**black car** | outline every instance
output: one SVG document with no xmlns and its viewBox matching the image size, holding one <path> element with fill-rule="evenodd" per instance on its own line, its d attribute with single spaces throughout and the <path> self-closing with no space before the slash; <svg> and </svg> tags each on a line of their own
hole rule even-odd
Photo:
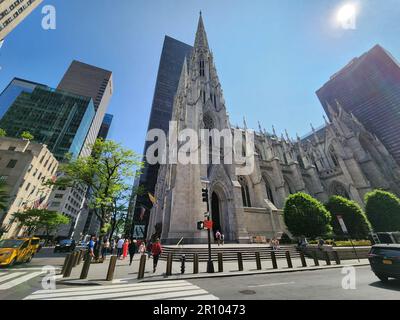
<svg viewBox="0 0 400 320">
<path fill-rule="evenodd" d="M 372 270 L 379 279 L 384 282 L 388 281 L 388 278 L 393 278 L 400 279 L 400 244 L 380 244 L 372 246 L 372 247 L 368 257 L 369 259 Z"/>
<path fill-rule="evenodd" d="M 54 252 L 54 253 L 61 252 L 71 252 L 75 250 L 76 245 L 75 240 L 67 239 L 63 239 L 65 240 L 60 240 L 55 247 Z"/>
</svg>

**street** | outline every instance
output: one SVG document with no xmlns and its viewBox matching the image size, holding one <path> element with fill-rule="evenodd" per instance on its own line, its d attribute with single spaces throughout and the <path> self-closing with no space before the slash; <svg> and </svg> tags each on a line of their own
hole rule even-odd
<svg viewBox="0 0 400 320">
<path fill-rule="evenodd" d="M 46 273 L 42 270 L 42 266 L 52 266 L 60 268 L 64 260 L 65 253 L 54 254 L 52 248 L 44 248 L 30 263 L 0 270 L 0 300 L 14 299 L 21 300 L 96 300 L 100 299 L 135 300 L 182 299 L 205 300 L 242 300 L 246 299 L 263 300 L 310 299 L 346 300 L 359 299 L 398 299 L 400 290 L 400 280 L 392 280 L 387 284 L 383 284 L 377 279 L 368 266 L 355 267 L 355 289 L 342 289 L 342 281 L 346 274 L 342 274 L 342 268 L 286 273 L 268 274 L 181 280 L 173 280 L 150 282 L 137 282 L 134 274 L 131 279 L 117 279 L 110 285 L 64 285 L 57 284 L 56 290 L 45 290 L 42 286 L 42 280 Z"/>
</svg>

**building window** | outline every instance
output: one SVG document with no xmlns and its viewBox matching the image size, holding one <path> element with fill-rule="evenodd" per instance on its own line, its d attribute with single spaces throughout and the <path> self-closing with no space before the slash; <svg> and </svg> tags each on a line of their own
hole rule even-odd
<svg viewBox="0 0 400 320">
<path fill-rule="evenodd" d="M 31 184 L 29 182 L 26 186 L 25 191 L 28 191 L 29 189 Z"/>
<path fill-rule="evenodd" d="M 330 157 L 335 167 L 338 167 L 339 166 L 339 162 L 333 146 L 331 145 L 329 149 L 329 151 Z"/>
<path fill-rule="evenodd" d="M 14 168 L 16 165 L 18 161 L 14 159 L 13 159 L 9 161 L 7 165 L 7 168 Z"/>
<path fill-rule="evenodd" d="M 200 60 L 199 64 L 200 70 L 200 76 L 203 77 L 205 76 L 205 72 L 204 67 L 205 65 L 204 60 Z"/>
<path fill-rule="evenodd" d="M 14 151 L 17 149 L 15 148 L 17 147 L 11 146 L 7 149 L 10 151 Z"/>
<path fill-rule="evenodd" d="M 265 185 L 268 199 L 274 204 L 275 204 L 274 202 L 273 193 L 269 183 L 266 181 L 265 180 Z"/>
<path fill-rule="evenodd" d="M 239 177 L 239 182 L 241 186 L 241 188 L 243 204 L 244 207 L 251 207 L 250 195 L 248 185 L 244 177 Z"/>
<path fill-rule="evenodd" d="M 55 197 L 56 198 L 58 199 L 63 198 L 63 194 L 56 194 Z"/>
</svg>

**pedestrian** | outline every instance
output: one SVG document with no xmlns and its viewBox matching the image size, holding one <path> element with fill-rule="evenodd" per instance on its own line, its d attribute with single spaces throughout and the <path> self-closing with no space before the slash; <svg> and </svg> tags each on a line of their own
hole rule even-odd
<svg viewBox="0 0 400 320">
<path fill-rule="evenodd" d="M 111 239 L 110 244 L 110 255 L 113 255 L 115 247 L 115 239 Z"/>
<path fill-rule="evenodd" d="M 158 261 L 160 256 L 162 253 L 162 247 L 160 243 L 160 239 L 158 238 L 157 238 L 151 247 L 151 252 L 153 256 L 153 273 L 155 273 L 157 266 Z"/>
<path fill-rule="evenodd" d="M 319 250 L 323 250 L 323 245 L 324 247 L 325 241 L 321 238 L 319 238 L 318 243 L 318 248 Z"/>
<path fill-rule="evenodd" d="M 148 258 L 149 260 L 152 254 L 152 244 L 151 240 L 149 240 L 147 245 L 146 248 Z"/>
<path fill-rule="evenodd" d="M 94 252 L 94 260 L 97 261 L 99 260 L 100 252 L 100 250 L 101 242 L 99 238 L 95 237 L 93 252 Z"/>
<path fill-rule="evenodd" d="M 144 242 L 142 241 L 140 242 L 139 251 L 140 255 L 144 255 L 146 252 L 146 247 Z"/>
<path fill-rule="evenodd" d="M 127 256 L 128 255 L 129 241 L 127 238 L 124 242 L 123 247 L 123 258 L 124 260 Z"/>
<path fill-rule="evenodd" d="M 221 238 L 221 234 L 219 230 L 218 229 L 215 235 L 215 239 L 217 240 L 218 247 L 220 244 Z"/>
<path fill-rule="evenodd" d="M 93 259 L 94 255 L 94 250 L 95 242 L 95 238 L 96 237 L 92 236 L 89 242 L 88 247 L 89 254 Z"/>
<path fill-rule="evenodd" d="M 120 238 L 117 243 L 117 257 L 119 260 L 122 254 L 124 242 L 124 239 Z"/>
<path fill-rule="evenodd" d="M 221 243 L 222 247 L 224 244 L 224 235 L 222 232 L 220 237 Z"/>
<path fill-rule="evenodd" d="M 106 260 L 106 256 L 108 251 L 109 251 L 110 247 L 110 243 L 108 239 L 106 238 L 105 238 L 102 250 L 102 259 L 105 260 Z"/>
<path fill-rule="evenodd" d="M 135 240 L 130 239 L 129 241 L 129 245 L 128 250 L 130 257 L 130 264 L 129 264 L 131 267 L 132 263 L 136 250 L 136 245 L 134 241 Z"/>
</svg>

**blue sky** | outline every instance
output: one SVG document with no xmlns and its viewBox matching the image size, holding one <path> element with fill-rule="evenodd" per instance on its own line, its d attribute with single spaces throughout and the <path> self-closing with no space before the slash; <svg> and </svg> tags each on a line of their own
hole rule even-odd
<svg viewBox="0 0 400 320">
<path fill-rule="evenodd" d="M 400 60 L 400 0 L 364 0 L 360 1 L 310 0 L 147 0 L 45 0 L 41 6 L 10 34 L 0 52 L 0 92 L 14 76 L 56 86 L 71 61 L 75 59 L 114 71 L 114 95 L 108 110 L 114 117 L 110 138 L 121 142 L 138 153 L 142 153 L 163 41 L 165 34 L 190 44 L 194 42 L 199 11 L 202 10 L 210 45 L 214 54 L 232 125 L 241 124 L 245 114 L 249 127 L 257 128 L 257 120 L 270 132 L 273 124 L 280 133 L 286 128 L 291 136 L 303 135 L 310 131 L 310 121 L 317 127 L 323 124 L 323 110 L 315 94 L 331 75 L 340 69 L 354 57 L 360 55 L 378 43 Z M 358 2 L 357 29 L 345 30 L 334 24 L 334 16 L 342 4 Z M 46 4 L 54 5 L 57 11 L 57 29 L 46 31 L 41 28 L 41 8 Z"/>
</svg>

